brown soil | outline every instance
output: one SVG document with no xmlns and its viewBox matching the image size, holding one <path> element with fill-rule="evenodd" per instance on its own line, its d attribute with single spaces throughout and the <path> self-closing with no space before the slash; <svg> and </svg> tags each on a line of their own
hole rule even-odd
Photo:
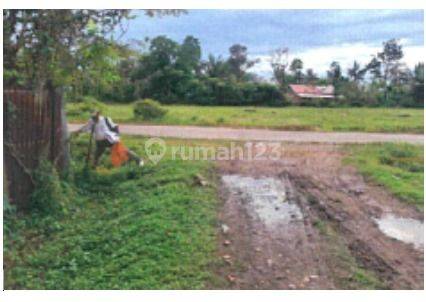
<svg viewBox="0 0 426 302">
<path fill-rule="evenodd" d="M 222 182 L 220 192 L 223 202 L 219 220 L 230 228 L 224 233 L 219 226 L 219 255 L 223 263 L 216 269 L 219 277 L 227 280 L 227 287 L 234 289 L 314 289 L 363 288 L 355 282 L 351 282 L 354 268 L 345 264 L 345 257 L 336 252 L 336 248 L 346 250 L 357 266 L 375 275 L 380 280 L 382 288 L 399 289 L 423 289 L 423 250 L 417 250 L 411 245 L 388 237 L 379 230 L 373 219 L 389 212 L 398 216 L 423 220 L 423 214 L 413 207 L 405 204 L 393 197 L 382 188 L 366 182 L 353 168 L 342 164 L 343 151 L 336 145 L 322 145 L 290 144 L 283 147 L 283 159 L 276 161 L 228 161 L 218 162 L 217 167 L 221 175 L 235 174 L 250 176 L 256 178 L 267 176 L 276 178 L 283 182 L 289 199 L 299 206 L 303 214 L 303 219 L 290 224 L 286 227 L 270 228 L 254 215 L 244 199 L 244 195 L 233 194 Z M 316 225 L 319 221 L 325 221 L 337 234 L 334 239 L 327 238 Z"/>
</svg>

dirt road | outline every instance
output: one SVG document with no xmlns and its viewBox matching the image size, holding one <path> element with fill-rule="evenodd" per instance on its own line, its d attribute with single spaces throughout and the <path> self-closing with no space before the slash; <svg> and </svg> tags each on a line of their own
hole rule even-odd
<svg viewBox="0 0 426 302">
<path fill-rule="evenodd" d="M 357 289 L 366 288 L 423 289 L 423 214 L 416 209 L 395 199 L 382 188 L 365 182 L 355 169 L 341 164 L 343 152 L 337 145 L 328 145 L 287 144 L 283 159 L 276 161 L 219 161 L 217 168 L 221 176 L 220 189 L 223 202 L 218 230 L 219 238 L 219 257 L 223 263 L 218 269 L 218 274 L 228 281 L 229 288 L 238 289 Z M 390 217 L 396 217 L 405 223 L 390 226 L 390 230 L 398 232 L 393 235 L 380 228 L 381 221 Z M 392 238 L 405 233 L 412 237 L 418 233 L 418 242 L 409 242 Z M 403 230 L 410 222 L 415 222 L 417 227 Z"/>
<path fill-rule="evenodd" d="M 121 124 L 120 127 L 121 134 L 138 135 L 160 137 L 168 137 L 194 139 L 210 139 L 233 140 L 275 141 L 280 142 L 304 142 L 327 143 L 360 143 L 383 142 L 404 142 L 416 144 L 423 144 L 424 136 L 417 134 L 397 134 L 375 133 L 345 132 L 320 132 L 298 131 L 281 131 L 261 129 L 245 129 L 218 127 L 173 126 L 162 126 Z M 82 125 L 79 124 L 69 124 L 70 131 L 74 131 Z"/>
</svg>

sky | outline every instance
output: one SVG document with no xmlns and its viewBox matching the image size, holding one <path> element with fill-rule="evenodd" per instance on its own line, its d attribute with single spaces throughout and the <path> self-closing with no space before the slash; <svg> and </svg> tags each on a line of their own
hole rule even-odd
<svg viewBox="0 0 426 302">
<path fill-rule="evenodd" d="M 127 22 L 125 26 L 127 30 L 120 40 L 126 43 L 134 39 L 142 40 L 146 37 L 154 37 L 162 34 L 181 43 L 186 35 L 191 35 L 199 39 L 201 45 L 203 59 L 210 54 L 227 57 L 229 47 L 237 42 L 248 47 L 249 56 L 261 60 L 250 70 L 265 78 L 271 77 L 270 56 L 274 49 L 285 47 L 289 48 L 289 61 L 296 57 L 303 59 L 305 68 L 313 68 L 319 75 L 324 75 L 332 61 L 338 61 L 345 70 L 356 60 L 365 65 L 381 48 L 384 41 L 394 38 L 400 39 L 405 54 L 403 60 L 411 68 L 419 61 L 424 61 L 423 49 L 424 45 L 424 18 L 422 10 L 188 10 L 187 14 L 176 17 L 170 16 L 159 18 L 150 18 L 135 10 L 136 18 Z"/>
</svg>

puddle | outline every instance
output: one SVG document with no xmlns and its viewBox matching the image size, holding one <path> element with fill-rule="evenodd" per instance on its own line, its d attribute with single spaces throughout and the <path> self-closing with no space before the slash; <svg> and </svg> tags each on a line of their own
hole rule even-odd
<svg viewBox="0 0 426 302">
<path fill-rule="evenodd" d="M 375 219 L 381 231 L 388 236 L 399 240 L 408 243 L 413 244 L 415 248 L 419 249 L 423 249 L 424 243 L 424 224 L 420 221 L 414 219 L 408 218 L 402 218 L 396 217 L 392 215 L 388 215 L 379 219 Z"/>
<path fill-rule="evenodd" d="M 247 202 L 254 212 L 262 221 L 266 225 L 271 226 L 275 226 L 278 224 L 288 224 L 294 221 L 302 220 L 303 216 L 301 210 L 296 204 L 291 202 L 287 196 L 286 187 L 283 181 L 281 180 L 269 177 L 255 178 L 238 175 L 222 175 L 222 180 L 232 194 L 236 194 L 241 195 L 242 199 Z"/>
</svg>

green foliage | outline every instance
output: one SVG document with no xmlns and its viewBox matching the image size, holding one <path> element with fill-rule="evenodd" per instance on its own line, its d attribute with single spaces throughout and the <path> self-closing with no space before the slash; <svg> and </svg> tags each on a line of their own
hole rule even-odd
<svg viewBox="0 0 426 302">
<path fill-rule="evenodd" d="M 149 120 L 158 119 L 162 117 L 167 113 L 167 109 L 164 109 L 159 102 L 156 101 L 151 99 L 143 99 L 145 100 L 141 100 L 134 103 L 134 113 L 135 119 Z"/>
<path fill-rule="evenodd" d="M 115 170 L 99 167 L 96 171 L 83 169 L 83 165 L 76 165 L 75 182 L 71 184 L 75 196 L 67 206 L 68 214 L 64 216 L 47 216 L 44 224 L 52 226 L 48 234 L 32 221 L 39 218 L 27 216 L 20 219 L 25 224 L 15 225 L 15 235 L 5 234 L 5 288 L 11 289 L 204 289 L 211 278 L 211 265 L 214 258 L 215 238 L 216 193 L 214 186 L 199 186 L 192 181 L 198 173 L 210 180 L 210 164 L 206 162 L 173 161 L 167 158 L 154 166 L 149 163 L 142 169 L 132 164 Z M 143 153 L 143 140 L 139 138 L 124 138 L 124 143 L 137 152 Z M 84 157 L 86 146 L 82 137 L 71 147 L 75 158 Z"/>
<path fill-rule="evenodd" d="M 69 84 L 73 74 L 78 66 L 74 60 L 80 49 L 78 45 L 91 37 L 90 23 L 97 26 L 103 34 L 113 31 L 115 26 L 124 18 L 129 18 L 129 10 L 49 10 L 44 9 L 36 10 L 17 10 L 5 10 L 3 14 L 4 20 L 4 36 L 5 70 L 16 71 L 19 77 L 8 77 L 6 84 L 13 85 L 24 79 L 26 85 L 38 85 L 47 80 L 51 80 L 57 85 Z"/>
<path fill-rule="evenodd" d="M 351 154 L 347 162 L 354 164 L 359 168 L 361 172 L 376 182 L 384 186 L 399 198 L 418 207 L 419 209 L 423 209 L 424 205 L 424 169 L 423 146 L 418 146 L 406 144 L 397 144 L 388 143 L 384 144 L 373 144 L 361 146 L 351 146 Z"/>
<path fill-rule="evenodd" d="M 225 80 L 218 78 L 207 78 L 200 81 L 191 81 L 189 91 L 185 95 L 187 102 L 185 103 L 205 105 L 220 105 L 243 106 L 283 106 L 288 105 L 278 87 L 277 86 L 265 83 L 260 83 L 244 82 L 238 83 L 233 81 Z"/>
<path fill-rule="evenodd" d="M 69 202 L 67 194 L 63 187 L 57 171 L 49 161 L 45 160 L 41 160 L 37 168 L 33 173 L 33 177 L 35 190 L 32 195 L 30 201 L 30 210 L 34 213 L 39 213 L 44 215 L 48 214 L 53 215 L 65 212 L 66 211 L 67 203 Z"/>
<path fill-rule="evenodd" d="M 67 114 L 70 118 L 77 117 L 81 118 L 85 120 L 89 118 L 91 113 L 94 111 L 99 111 L 103 112 L 107 110 L 107 105 L 101 102 L 100 102 L 93 97 L 89 96 L 85 96 L 78 102 L 76 102 L 71 105 L 73 106 L 68 106 L 66 112 L 67 110 Z"/>
<path fill-rule="evenodd" d="M 409 105 L 411 105 L 414 107 L 419 107 L 423 108 L 424 106 L 424 63 L 420 63 L 415 66 L 414 73 L 414 80 L 411 87 L 412 94 L 413 98 L 413 103 Z"/>
<path fill-rule="evenodd" d="M 164 36 L 158 36 L 150 42 L 150 52 L 141 57 L 132 76 L 134 80 L 141 84 L 135 90 L 140 98 L 153 98 L 164 104 L 172 104 L 176 103 L 187 104 L 214 105 L 254 105 L 277 106 L 286 105 L 278 88 L 274 85 L 257 83 L 250 81 L 246 70 L 256 62 L 247 59 L 247 47 L 240 45 L 234 45 L 230 50 L 230 56 L 228 60 L 217 59 L 210 55 L 208 62 L 201 62 L 201 49 L 198 40 L 191 36 L 187 36 L 182 45 Z"/>
<path fill-rule="evenodd" d="M 367 88 L 359 86 L 356 82 L 343 82 L 337 87 L 336 94 L 338 97 L 338 102 L 344 105 L 356 107 L 369 106 L 377 106 L 380 101 L 380 92 L 372 87 Z M 340 99 L 339 101 L 339 97 L 343 97 Z"/>
</svg>

